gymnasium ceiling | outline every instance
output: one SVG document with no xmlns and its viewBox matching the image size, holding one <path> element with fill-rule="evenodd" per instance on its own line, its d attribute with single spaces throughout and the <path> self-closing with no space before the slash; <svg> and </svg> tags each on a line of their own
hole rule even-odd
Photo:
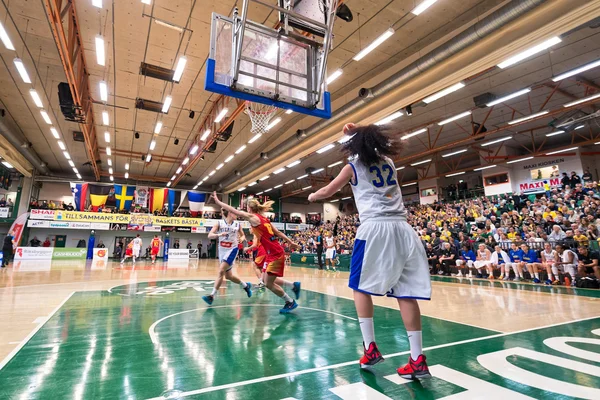
<svg viewBox="0 0 600 400">
<path fill-rule="evenodd" d="M 154 0 L 147 6 L 139 0 L 102 1 L 102 8 L 93 7 L 92 0 L 75 0 L 75 7 L 89 78 L 96 132 L 102 182 L 109 182 L 108 161 L 110 157 L 116 182 L 168 182 L 203 131 L 201 125 L 219 96 L 203 91 L 210 36 L 210 11 L 231 16 L 236 1 Z M 595 18 L 591 15 L 574 30 L 562 33 L 562 42 L 509 68 L 490 68 L 464 78 L 465 87 L 426 106 L 414 101 L 412 116 L 403 115 L 391 125 L 399 131 L 407 133 L 429 125 L 430 131 L 407 140 L 398 167 L 426 158 L 418 155 L 438 149 L 472 134 L 470 115 L 445 126 L 438 136 L 437 121 L 473 109 L 473 121 L 484 122 L 488 132 L 505 125 L 507 121 L 545 109 L 553 110 L 570 101 L 596 93 L 600 86 L 600 67 L 580 75 L 585 80 L 567 79 L 553 92 L 551 77 L 600 58 L 600 27 L 583 23 Z M 492 0 L 439 0 L 418 17 L 409 12 L 421 1 L 380 1 L 350 0 L 345 2 L 355 15 L 352 22 L 336 21 L 334 47 L 329 59 L 329 72 L 343 66 L 343 75 L 329 85 L 334 110 L 355 98 L 360 87 L 371 87 L 510 1 Z M 73 140 L 72 132 L 81 130 L 78 124 L 64 120 L 58 104 L 57 85 L 67 79 L 53 35 L 46 6 L 55 0 L 3 2 L 0 18 L 16 50 L 12 51 L 0 44 L 1 107 L 7 111 L 3 121 L 27 142 L 55 176 L 75 180 L 75 174 L 29 95 L 30 87 L 37 90 L 83 179 L 95 181 L 84 144 Z M 546 137 L 552 128 L 528 130 L 546 125 L 563 114 L 555 114 L 498 134 L 494 138 L 512 135 L 512 140 L 487 147 L 493 154 L 471 144 L 446 148 L 444 152 L 468 149 L 454 160 L 437 160 L 438 174 L 486 165 L 483 155 L 494 155 L 500 145 L 502 154 L 518 155 L 527 153 L 524 147 L 562 148 L 571 143 L 575 133 Z M 316 122 L 316 118 L 280 112 L 282 122 L 214 173 L 198 188 L 209 190 L 241 168 L 257 159 L 262 151 L 268 150 Z M 175 187 L 192 188 L 252 137 L 248 117 L 242 113 L 236 118 L 232 136 L 227 142 L 218 142 L 215 153 L 208 153 L 188 171 L 189 176 L 177 177 Z M 274 176 L 270 171 L 256 173 L 271 177 L 252 187 L 254 193 L 271 188 L 305 174 L 305 168 L 324 168 L 343 159 L 337 148 L 322 154 L 308 153 L 299 165 Z M 181 81 L 176 84 L 139 75 L 142 61 L 173 70 L 182 54 L 188 59 Z M 501 96 L 528 87 L 534 88 L 530 93 L 490 109 L 474 107 L 473 97 L 488 92 Z M 135 98 L 142 98 L 162 102 L 168 94 L 174 98 L 169 112 L 164 115 L 135 108 Z M 360 62 L 350 61 L 354 55 L 392 25 L 397 32 Z M 327 176 L 337 171 L 338 165 L 308 180 L 290 184 L 293 189 L 282 188 L 285 195 L 303 194 L 300 188 L 327 181 Z M 276 24 L 276 15 L 263 6 L 252 5 L 248 19 L 272 26 Z M 106 42 L 106 61 L 103 67 L 96 63 L 95 38 L 100 34 Z M 21 57 L 33 84 L 22 82 L 13 62 L 14 57 Z M 417 179 L 417 169 L 409 166 L 402 171 L 404 183 Z M 108 102 L 100 102 L 99 83 L 102 79 L 108 83 Z M 578 131 L 590 136 L 600 133 L 598 123 L 586 123 L 586 128 Z M 154 22 L 153 17 L 185 29 L 176 29 Z M 102 126 L 102 111 L 109 113 L 109 128 Z M 385 110 L 402 109 L 406 104 L 387 104 Z M 258 177 L 243 177 L 233 190 Z M 126 163 L 130 164 L 131 180 L 123 179 Z M 295 161 L 299 148 L 286 155 L 286 160 Z M 159 134 L 153 134 L 158 119 L 164 124 Z M 440 78 L 440 84 L 431 94 L 450 85 Z M 149 152 L 154 156 L 151 163 L 141 160 Z M 596 110 L 589 106 L 581 109 L 588 114 Z M 156 149 L 149 151 L 151 140 L 156 140 Z M 575 1 L 573 6 L 598 1 Z M 104 131 L 109 131 L 110 143 L 105 142 Z M 112 157 L 106 154 L 106 146 L 112 147 Z"/>
</svg>

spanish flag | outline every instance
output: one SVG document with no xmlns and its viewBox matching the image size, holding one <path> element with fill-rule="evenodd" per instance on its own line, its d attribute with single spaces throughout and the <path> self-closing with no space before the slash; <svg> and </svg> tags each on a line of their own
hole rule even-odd
<svg viewBox="0 0 600 400">
<path fill-rule="evenodd" d="M 150 207 L 150 212 L 153 212 L 157 210 L 162 210 L 168 199 L 168 189 L 161 188 L 163 189 L 152 188 L 150 191 L 150 199 L 149 203 Z"/>
<path fill-rule="evenodd" d="M 112 186 L 97 185 L 93 184 L 88 184 L 88 189 L 90 196 L 90 202 L 92 206 L 92 211 L 97 211 L 99 207 L 105 205 L 109 194 L 112 188 Z"/>
</svg>

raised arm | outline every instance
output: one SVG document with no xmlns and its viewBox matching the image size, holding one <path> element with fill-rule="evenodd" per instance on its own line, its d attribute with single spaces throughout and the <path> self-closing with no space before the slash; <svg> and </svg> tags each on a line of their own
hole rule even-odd
<svg viewBox="0 0 600 400">
<path fill-rule="evenodd" d="M 320 189 L 316 192 L 309 195 L 308 200 L 311 202 L 313 202 L 331 197 L 334 194 L 347 184 L 352 178 L 354 174 L 352 166 L 348 164 L 343 168 L 338 176 L 326 186 Z"/>
<path fill-rule="evenodd" d="M 260 219 L 254 215 L 234 208 L 224 203 L 220 200 L 215 192 L 213 192 L 213 198 L 216 204 L 220 206 L 221 208 L 226 210 L 231 213 L 245 220 L 249 221 L 252 226 L 256 226 L 260 225 Z"/>
</svg>

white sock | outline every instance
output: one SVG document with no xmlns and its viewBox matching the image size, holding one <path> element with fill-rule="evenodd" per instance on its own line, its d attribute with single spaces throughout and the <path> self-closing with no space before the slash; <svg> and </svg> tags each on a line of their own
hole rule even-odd
<svg viewBox="0 0 600 400">
<path fill-rule="evenodd" d="M 416 361 L 418 357 L 422 354 L 422 331 L 407 331 L 410 346 L 411 360 Z"/>
<path fill-rule="evenodd" d="M 283 287 L 292 288 L 294 286 L 292 282 L 285 280 L 284 280 L 281 286 Z"/>
<path fill-rule="evenodd" d="M 245 289 L 248 285 L 247 284 L 246 282 L 242 281 L 241 280 L 240 285 L 241 287 Z"/>
<path fill-rule="evenodd" d="M 293 301 L 290 296 L 286 293 L 284 291 L 284 295 L 281 297 L 286 301 L 284 302 L 288 303 Z"/>
<path fill-rule="evenodd" d="M 217 294 L 217 289 L 215 288 L 213 288 L 211 295 L 213 297 L 215 297 Z"/>
<path fill-rule="evenodd" d="M 539 273 L 534 273 L 535 278 L 538 279 L 539 279 Z"/>
<path fill-rule="evenodd" d="M 557 267 L 553 266 L 554 267 L 551 267 L 552 272 L 556 280 L 557 279 L 559 278 L 559 272 Z"/>
<path fill-rule="evenodd" d="M 362 318 L 358 317 L 359 321 L 360 327 L 362 333 L 365 350 L 369 348 L 369 344 L 375 342 L 375 336 L 374 329 L 373 318 Z"/>
</svg>

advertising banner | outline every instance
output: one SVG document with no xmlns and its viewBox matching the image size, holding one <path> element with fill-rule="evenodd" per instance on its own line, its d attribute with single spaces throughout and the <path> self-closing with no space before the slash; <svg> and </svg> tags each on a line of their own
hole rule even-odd
<svg viewBox="0 0 600 400">
<path fill-rule="evenodd" d="M 519 191 L 522 193 L 536 193 L 545 191 L 544 186 L 544 182 L 548 182 L 546 183 L 551 187 L 549 188 L 554 188 L 558 187 L 562 185 L 561 179 L 557 178 L 554 178 L 541 181 L 533 181 L 523 182 L 519 183 Z"/>
<path fill-rule="evenodd" d="M 149 191 L 149 187 L 145 186 L 137 186 L 135 192 L 135 204 L 140 206 L 146 208 L 148 207 Z"/>
<path fill-rule="evenodd" d="M 9 208 L 7 207 L 0 207 L 0 218 L 8 218 L 9 214 Z"/>
<path fill-rule="evenodd" d="M 212 228 L 208 227 L 191 227 L 191 233 L 207 233 Z"/>
<path fill-rule="evenodd" d="M 110 230 L 110 223 L 90 223 L 90 229 L 99 230 Z"/>
<path fill-rule="evenodd" d="M 280 223 L 275 222 L 271 223 L 272 226 L 281 231 L 285 230 L 285 225 L 284 223 Z M 247 222 L 246 220 L 245 222 Z"/>
<path fill-rule="evenodd" d="M 153 217 L 155 217 L 151 214 L 137 214 L 135 213 L 130 215 L 131 218 L 129 224 L 134 225 L 152 225 L 153 223 Z"/>
<path fill-rule="evenodd" d="M 54 210 L 50 210 L 33 209 L 30 213 L 30 219 L 39 219 L 50 220 L 54 220 L 55 211 Z"/>
<path fill-rule="evenodd" d="M 52 255 L 52 260 L 85 260 L 87 253 L 87 248 L 53 248 L 54 251 Z"/>
<path fill-rule="evenodd" d="M 173 217 L 153 216 L 153 225 L 168 226 L 204 226 L 206 220 L 199 218 L 185 218 Z"/>
<path fill-rule="evenodd" d="M 42 220 L 28 220 L 27 226 L 31 228 L 48 228 L 50 224 L 50 221 Z"/>
<path fill-rule="evenodd" d="M 16 250 L 14 256 L 15 260 L 48 260 L 52 259 L 54 248 L 34 247 L 22 247 L 18 246 Z"/>
<path fill-rule="evenodd" d="M 104 248 L 94 248 L 93 251 L 93 260 L 103 260 L 107 261 L 108 259 L 108 249 Z"/>
<path fill-rule="evenodd" d="M 54 220 L 59 221 L 89 222 L 119 223 L 128 224 L 131 218 L 130 214 L 117 214 L 93 212 L 80 212 L 68 211 L 56 210 L 54 216 Z"/>
<path fill-rule="evenodd" d="M 82 229 L 89 230 L 90 228 L 90 223 L 74 222 L 65 222 L 49 221 L 49 228 L 71 229 Z"/>
<path fill-rule="evenodd" d="M 191 227 L 176 227 L 176 232 L 191 232 Z"/>
<path fill-rule="evenodd" d="M 169 260 L 172 259 L 189 259 L 190 257 L 190 251 L 187 249 L 176 249 L 170 248 L 172 249 L 168 249 L 168 256 Z"/>
<path fill-rule="evenodd" d="M 303 231 L 308 229 L 309 227 L 309 225 L 305 224 L 298 224 L 286 223 L 285 225 L 285 229 L 291 231 Z"/>
<path fill-rule="evenodd" d="M 151 226 L 147 225 L 145 226 L 144 227 L 144 231 L 149 232 L 159 232 L 161 231 L 161 227 L 159 226 Z"/>
</svg>

